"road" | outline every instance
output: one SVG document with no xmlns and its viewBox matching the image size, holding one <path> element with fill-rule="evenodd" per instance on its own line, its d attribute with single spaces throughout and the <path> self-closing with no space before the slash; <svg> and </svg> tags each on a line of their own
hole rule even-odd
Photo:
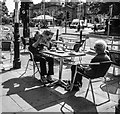
<svg viewBox="0 0 120 114">
<path fill-rule="evenodd" d="M 65 33 L 65 28 L 64 27 L 56 26 L 54 27 L 49 27 L 48 29 L 52 31 L 54 34 L 53 38 L 54 37 L 55 38 L 57 30 L 58 28 L 59 30 L 59 34 L 64 33 Z M 97 38 L 91 38 L 93 37 L 89 38 L 89 40 L 87 40 L 87 46 L 92 47 L 95 41 L 99 39 Z M 80 34 L 80 32 L 76 32 L 76 29 L 73 29 L 67 28 L 66 32 L 67 31 L 66 33 L 75 34 Z M 89 28 L 85 28 L 83 31 L 83 34 L 89 34 L 89 32 L 93 32 L 94 31 Z M 19 27 L 19 31 L 20 37 L 23 36 L 23 27 Z M 9 27 L 10 29 L 9 33 L 10 32 L 13 32 L 14 31 L 14 27 L 13 29 L 12 25 L 3 25 Z M 31 33 L 35 30 L 37 30 L 37 27 L 30 27 L 30 33 Z M 105 39 L 104 39 L 107 43 L 110 42 L 109 40 Z M 41 31 L 47 30 L 45 29 L 41 29 Z M 73 37 L 73 35 L 70 36 L 70 34 L 68 38 L 71 37 Z M 32 35 L 33 34 L 30 34 L 30 38 Z M 3 32 L 2 33 L 3 35 Z"/>
</svg>

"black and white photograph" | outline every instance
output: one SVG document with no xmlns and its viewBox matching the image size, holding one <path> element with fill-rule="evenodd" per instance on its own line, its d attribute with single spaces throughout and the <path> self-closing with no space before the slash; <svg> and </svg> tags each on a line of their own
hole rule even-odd
<svg viewBox="0 0 120 114">
<path fill-rule="evenodd" d="M 120 114 L 120 0 L 0 0 L 0 113 L 3 114 L 41 114 Z"/>
</svg>

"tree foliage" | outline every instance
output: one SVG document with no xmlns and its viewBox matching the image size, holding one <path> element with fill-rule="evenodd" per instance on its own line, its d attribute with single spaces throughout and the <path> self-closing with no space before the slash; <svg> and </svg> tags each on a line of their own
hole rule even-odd
<svg viewBox="0 0 120 114">
<path fill-rule="evenodd" d="M 92 13 L 90 14 L 96 14 L 94 15 L 99 14 L 105 14 L 109 15 L 110 14 L 109 10 L 109 6 L 113 5 L 113 9 L 112 12 L 113 16 L 118 15 L 120 15 L 120 2 L 93 2 L 88 4 L 90 12 Z"/>
<path fill-rule="evenodd" d="M 2 2 L 2 16 L 7 15 L 8 15 L 8 9 L 5 3 L 6 2 Z"/>
<path fill-rule="evenodd" d="M 1 2 L 2 6 L 2 10 L 1 15 L 2 23 L 3 23 L 7 24 L 11 22 L 10 18 L 8 18 L 8 9 L 5 3 L 6 2 Z"/>
</svg>

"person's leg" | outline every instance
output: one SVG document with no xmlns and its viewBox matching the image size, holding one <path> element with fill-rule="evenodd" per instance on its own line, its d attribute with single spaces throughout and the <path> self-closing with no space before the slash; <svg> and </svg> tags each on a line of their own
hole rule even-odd
<svg viewBox="0 0 120 114">
<path fill-rule="evenodd" d="M 51 57 L 46 57 L 46 61 L 48 62 L 48 67 L 47 80 L 52 82 L 53 81 L 51 75 L 55 74 L 54 73 L 54 59 Z"/>
<path fill-rule="evenodd" d="M 48 62 L 48 75 L 53 75 L 54 73 L 54 59 L 51 57 L 46 57 L 46 61 Z"/>
<path fill-rule="evenodd" d="M 40 68 L 41 74 L 41 78 L 45 78 L 43 77 L 47 74 L 46 63 L 46 59 L 44 57 L 38 56 L 40 57 L 36 56 L 35 56 L 34 60 L 38 62 L 40 62 Z"/>
<path fill-rule="evenodd" d="M 42 58 L 39 58 L 40 63 L 41 75 L 42 76 L 47 75 L 46 60 L 44 57 L 40 57 Z"/>
<path fill-rule="evenodd" d="M 82 87 L 82 75 L 78 73 L 76 75 L 76 77 L 74 83 L 75 84 L 81 84 Z M 71 78 L 71 83 L 73 81 L 74 73 L 75 75 L 76 65 L 72 65 L 71 70 L 71 75 L 72 73 Z M 84 68 L 83 67 L 79 67 L 78 69 L 77 67 L 77 72 L 83 73 L 82 74 L 84 73 Z"/>
</svg>

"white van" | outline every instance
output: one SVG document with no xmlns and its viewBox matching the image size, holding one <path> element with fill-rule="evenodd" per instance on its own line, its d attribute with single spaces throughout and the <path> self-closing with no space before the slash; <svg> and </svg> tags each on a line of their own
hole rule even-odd
<svg viewBox="0 0 120 114">
<path fill-rule="evenodd" d="M 73 19 L 72 23 L 70 24 L 70 28 L 77 28 L 80 22 L 80 26 L 82 26 L 82 22 L 85 28 L 87 25 L 87 20 L 83 21 L 85 20 Z"/>
</svg>

